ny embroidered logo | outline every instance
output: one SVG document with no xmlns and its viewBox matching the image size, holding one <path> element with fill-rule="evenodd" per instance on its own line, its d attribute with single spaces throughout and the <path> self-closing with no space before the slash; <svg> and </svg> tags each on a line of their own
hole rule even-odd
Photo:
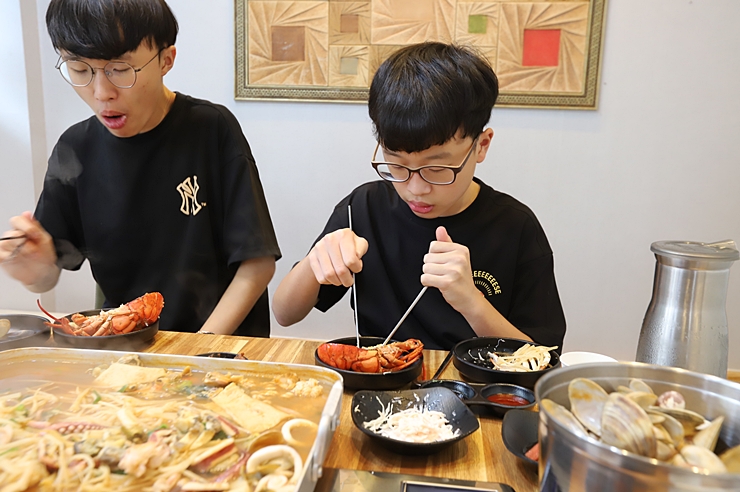
<svg viewBox="0 0 740 492">
<path fill-rule="evenodd" d="M 197 199 L 197 195 L 199 188 L 196 175 L 194 175 L 192 184 L 190 176 L 177 186 L 177 191 L 181 194 L 182 203 L 180 209 L 181 212 L 186 215 L 195 215 L 203 208 Z"/>
</svg>

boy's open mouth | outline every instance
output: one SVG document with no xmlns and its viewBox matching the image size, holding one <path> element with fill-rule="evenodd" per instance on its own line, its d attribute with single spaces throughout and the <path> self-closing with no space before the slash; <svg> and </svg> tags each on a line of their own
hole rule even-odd
<svg viewBox="0 0 740 492">
<path fill-rule="evenodd" d="M 414 213 L 421 214 L 426 214 L 432 211 L 435 206 L 421 202 L 417 202 L 409 201 L 408 204 L 411 209 Z"/>
<path fill-rule="evenodd" d="M 101 119 L 104 125 L 110 129 L 119 129 L 123 127 L 126 123 L 127 118 L 125 114 L 116 112 L 109 111 L 101 112 Z"/>
</svg>

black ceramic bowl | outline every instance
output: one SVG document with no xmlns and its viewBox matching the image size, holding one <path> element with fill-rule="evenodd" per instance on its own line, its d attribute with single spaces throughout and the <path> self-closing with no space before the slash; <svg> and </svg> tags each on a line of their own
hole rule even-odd
<svg viewBox="0 0 740 492">
<path fill-rule="evenodd" d="M 92 349 L 121 350 L 130 350 L 142 346 L 152 339 L 158 331 L 159 323 L 159 319 L 156 322 L 140 330 L 131 332 L 126 334 L 103 336 L 78 336 L 66 334 L 62 330 L 54 328 L 53 333 L 53 339 L 58 344 L 77 348 Z M 100 310 L 87 310 L 79 313 L 85 316 L 92 316 L 100 314 Z M 65 317 L 70 319 L 71 315 Z"/>
<path fill-rule="evenodd" d="M 336 371 L 342 375 L 344 380 L 344 387 L 351 389 L 361 389 L 382 390 L 397 389 L 409 384 L 414 380 L 420 376 L 423 368 L 423 357 L 421 357 L 415 362 L 409 366 L 398 371 L 382 373 L 365 373 L 339 369 L 329 365 L 320 360 L 317 349 L 315 352 L 315 361 L 317 365 L 331 369 Z M 378 337 L 360 337 L 360 347 L 371 347 L 383 343 L 384 338 Z M 349 337 L 332 340 L 327 343 L 356 346 L 356 337 Z"/>
<path fill-rule="evenodd" d="M 207 353 L 197 354 L 198 357 L 217 358 L 228 359 L 245 360 L 249 360 L 245 357 L 236 357 L 240 354 L 229 352 L 209 352 Z"/>
<path fill-rule="evenodd" d="M 517 339 L 490 337 L 479 337 L 459 342 L 453 349 L 453 364 L 466 379 L 481 383 L 510 383 L 532 389 L 539 378 L 553 369 L 560 367 L 559 354 L 554 350 L 550 350 L 550 366 L 545 370 L 526 372 L 516 372 L 500 371 L 493 368 L 488 356 L 488 352 L 507 353 L 512 353 L 527 343 L 534 345 L 538 344 Z"/>
<path fill-rule="evenodd" d="M 507 449 L 513 454 L 527 463 L 535 465 L 538 463 L 524 455 L 530 448 L 538 442 L 539 413 L 528 410 L 520 410 L 516 409 L 510 411 L 504 416 L 502 424 L 502 439 Z"/>
<path fill-rule="evenodd" d="M 459 398 L 450 390 L 440 387 L 390 392 L 378 391 L 358 391 L 353 397 L 351 406 L 353 422 L 359 429 L 381 445 L 397 453 L 408 454 L 429 454 L 434 453 L 468 436 L 478 429 L 480 425 L 477 418 Z M 374 432 L 365 427 L 364 423 L 377 419 L 390 404 L 392 414 L 411 408 L 427 409 L 444 413 L 449 424 L 457 435 L 449 440 L 426 443 L 417 443 L 392 439 Z"/>
<path fill-rule="evenodd" d="M 6 335 L 0 339 L 0 350 L 4 350 L 23 347 L 40 346 L 44 345 L 48 339 L 48 335 L 50 328 L 44 324 L 48 320 L 40 316 L 12 314 L 0 314 L 0 319 L 7 319 L 10 323 L 10 329 Z"/>
</svg>

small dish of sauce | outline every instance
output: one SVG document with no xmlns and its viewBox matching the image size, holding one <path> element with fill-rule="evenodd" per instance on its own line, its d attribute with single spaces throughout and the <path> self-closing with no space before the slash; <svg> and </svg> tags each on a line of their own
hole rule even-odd
<svg viewBox="0 0 740 492">
<path fill-rule="evenodd" d="M 522 406 L 531 405 L 531 402 L 525 398 L 514 394 L 504 393 L 497 393 L 486 396 L 487 400 L 497 404 L 511 406 Z"/>
</svg>

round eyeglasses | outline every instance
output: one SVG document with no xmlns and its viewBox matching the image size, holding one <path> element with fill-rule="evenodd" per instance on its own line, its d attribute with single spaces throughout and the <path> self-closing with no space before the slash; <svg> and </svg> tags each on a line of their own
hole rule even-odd
<svg viewBox="0 0 740 492">
<path fill-rule="evenodd" d="M 109 81 L 115 86 L 119 88 L 125 89 L 133 87 L 137 79 L 137 74 L 158 57 L 162 50 L 161 50 L 142 66 L 137 69 L 125 62 L 117 61 L 113 61 L 106 64 L 102 69 Z M 91 67 L 91 65 L 84 61 L 76 59 L 62 60 L 61 55 L 56 67 L 60 72 L 63 78 L 70 84 L 75 87 L 83 87 L 88 85 L 93 81 L 96 70 L 102 70 Z"/>
<path fill-rule="evenodd" d="M 380 145 L 379 141 L 376 147 L 373 156 L 371 160 L 371 164 L 379 176 L 384 180 L 392 182 L 404 182 L 408 181 L 413 173 L 418 173 L 424 181 L 434 185 L 448 185 L 454 183 L 457 175 L 464 167 L 475 149 L 478 138 L 473 139 L 473 143 L 462 163 L 458 167 L 438 166 L 423 166 L 415 169 L 411 169 L 402 165 L 375 160 Z"/>
</svg>

